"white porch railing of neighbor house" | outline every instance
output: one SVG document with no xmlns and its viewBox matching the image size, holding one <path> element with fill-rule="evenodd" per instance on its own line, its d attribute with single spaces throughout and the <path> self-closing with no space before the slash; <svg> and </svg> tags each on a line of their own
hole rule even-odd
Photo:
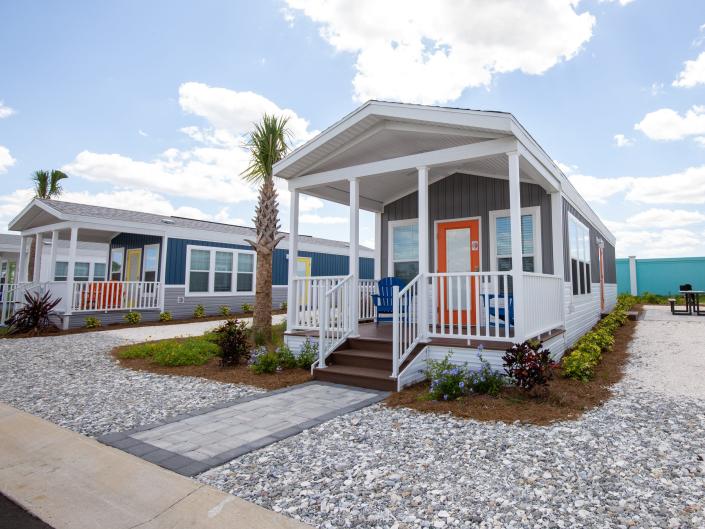
<svg viewBox="0 0 705 529">
<path fill-rule="evenodd" d="M 349 275 L 327 290 L 321 285 L 319 298 L 321 302 L 320 309 L 319 338 L 319 352 L 318 367 L 324 367 L 327 356 L 346 340 L 353 330 L 353 313 L 351 309 L 355 293 L 354 289 L 356 285 L 352 275 Z"/>
<path fill-rule="evenodd" d="M 79 312 L 98 311 L 153 310 L 161 308 L 162 287 L 160 282 L 132 281 L 76 281 L 72 283 L 70 299 L 70 312 Z"/>
<path fill-rule="evenodd" d="M 3 325 L 25 301 L 25 293 L 33 294 L 38 293 L 43 293 L 43 285 L 38 282 L 23 282 L 12 284 L 3 284 L 0 296 L 0 325 Z"/>
<path fill-rule="evenodd" d="M 374 317 L 374 307 L 372 295 L 375 294 L 377 283 L 375 280 L 361 279 L 358 281 L 360 298 L 359 301 L 360 306 L 359 313 L 359 320 L 372 320 Z"/>
<path fill-rule="evenodd" d="M 419 316 L 421 315 L 419 289 L 423 285 L 422 280 L 423 275 L 419 274 L 400 291 L 397 286 L 393 287 L 393 371 L 392 376 L 397 377 L 399 372 L 399 368 L 419 342 L 423 335 Z"/>
<path fill-rule="evenodd" d="M 523 277 L 524 303 L 523 312 L 523 323 L 526 337 L 534 337 L 559 327 L 563 324 L 563 279 L 558 276 L 524 272 Z"/>
</svg>

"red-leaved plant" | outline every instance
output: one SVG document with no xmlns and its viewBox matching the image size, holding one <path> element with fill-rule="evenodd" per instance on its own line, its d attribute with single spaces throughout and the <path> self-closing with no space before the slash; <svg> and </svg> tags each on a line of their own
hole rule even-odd
<svg viewBox="0 0 705 529">
<path fill-rule="evenodd" d="M 542 348 L 541 342 L 535 341 L 527 341 L 522 343 L 514 344 L 511 348 L 507 349 L 503 357 L 505 372 L 521 390 L 529 392 L 538 387 L 545 387 L 553 374 L 554 363 L 550 356 L 550 350 Z"/>
</svg>

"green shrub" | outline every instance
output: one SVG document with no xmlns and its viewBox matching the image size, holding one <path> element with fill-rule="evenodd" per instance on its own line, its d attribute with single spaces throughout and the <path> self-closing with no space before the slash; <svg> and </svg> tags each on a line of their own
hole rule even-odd
<svg viewBox="0 0 705 529">
<path fill-rule="evenodd" d="M 140 358 L 145 359 L 150 359 L 153 363 L 164 366 L 202 365 L 219 353 L 219 346 L 205 336 L 187 338 L 178 340 L 174 339 L 136 344 L 123 348 L 118 354 L 119 358 L 126 359 Z"/>
<path fill-rule="evenodd" d="M 248 303 L 244 303 L 242 306 L 242 309 L 244 313 L 250 313 L 254 312 L 254 309 L 252 305 Z"/>
<path fill-rule="evenodd" d="M 269 341 L 266 333 L 262 330 L 254 330 L 254 328 L 251 332 L 253 341 L 255 345 L 260 346 L 266 345 Z"/>
<path fill-rule="evenodd" d="M 171 312 L 167 311 L 160 313 L 159 317 L 159 321 L 162 322 L 167 322 L 172 321 L 172 316 Z"/>
<path fill-rule="evenodd" d="M 310 369 L 313 364 L 318 360 L 318 343 L 314 342 L 307 338 L 302 347 L 297 357 L 297 364 L 299 368 L 304 369 Z"/>
<path fill-rule="evenodd" d="M 122 348 L 118 354 L 118 358 L 125 359 L 148 358 L 152 358 L 159 348 L 162 347 L 161 342 L 147 342 L 128 346 L 123 348 Z"/>
<path fill-rule="evenodd" d="M 194 309 L 194 310 L 193 314 L 194 318 L 204 318 L 205 316 L 205 309 L 203 305 L 202 304 L 198 304 Z"/>
<path fill-rule="evenodd" d="M 128 324 L 132 325 L 136 325 L 140 323 L 142 318 L 141 313 L 137 312 L 128 312 L 128 313 L 124 315 L 124 319 Z"/>
<path fill-rule="evenodd" d="M 276 353 L 278 357 L 278 364 L 281 368 L 286 369 L 290 369 L 298 367 L 298 362 L 296 356 L 292 352 L 288 346 L 282 345 L 277 349 Z"/>
<path fill-rule="evenodd" d="M 483 347 L 478 348 L 478 356 L 481 366 L 480 370 L 468 373 L 468 383 L 470 391 L 479 394 L 488 394 L 491 396 L 497 396 L 506 384 L 505 377 L 499 372 L 492 369 L 490 364 L 481 354 Z"/>
<path fill-rule="evenodd" d="M 279 358 L 276 352 L 269 352 L 259 356 L 251 366 L 252 371 L 258 374 L 270 374 L 276 372 L 279 365 Z"/>
<path fill-rule="evenodd" d="M 231 310 L 230 307 L 226 305 L 223 305 L 219 307 L 219 313 L 224 316 L 227 317 L 231 314 Z"/>
<path fill-rule="evenodd" d="M 287 302 L 285 301 L 284 301 L 280 303 L 280 310 L 285 311 L 287 310 L 288 306 Z"/>
<path fill-rule="evenodd" d="M 221 366 L 227 366 L 236 365 L 249 358 L 250 354 L 249 334 L 246 323 L 235 319 L 230 319 L 218 327 L 214 332 L 215 340 L 220 348 Z"/>
<path fill-rule="evenodd" d="M 95 317 L 91 316 L 84 318 L 84 327 L 88 329 L 93 329 L 101 327 L 102 323 L 101 320 Z"/>
<path fill-rule="evenodd" d="M 444 400 L 446 401 L 455 400 L 467 393 L 468 371 L 466 366 L 457 366 L 450 361 L 453 352 L 449 352 L 442 360 L 428 360 L 426 374 L 430 382 L 429 394 L 435 400 Z"/>
</svg>

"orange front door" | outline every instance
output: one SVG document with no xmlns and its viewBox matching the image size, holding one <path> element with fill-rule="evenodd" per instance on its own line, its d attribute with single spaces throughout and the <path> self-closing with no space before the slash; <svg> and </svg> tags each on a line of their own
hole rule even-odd
<svg viewBox="0 0 705 529">
<path fill-rule="evenodd" d="M 480 272 L 480 232 L 478 219 L 465 220 L 438 222 L 437 227 L 437 269 L 439 273 Z M 438 299 L 439 303 L 438 310 L 444 312 L 443 317 L 446 323 L 467 324 L 468 320 L 468 308 L 470 308 L 472 325 L 476 323 L 476 307 L 472 302 L 475 298 L 475 281 L 466 281 L 466 276 L 452 276 L 439 281 Z"/>
</svg>

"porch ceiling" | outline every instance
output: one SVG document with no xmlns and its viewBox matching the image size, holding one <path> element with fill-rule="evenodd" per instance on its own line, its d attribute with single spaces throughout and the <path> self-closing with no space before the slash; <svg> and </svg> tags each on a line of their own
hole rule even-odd
<svg viewBox="0 0 705 529">
<path fill-rule="evenodd" d="M 417 189 L 418 176 L 417 169 L 408 170 L 360 178 L 360 205 L 361 209 L 380 212 L 384 205 L 413 192 Z M 501 179 L 508 180 L 508 157 L 504 154 L 460 163 L 429 168 L 429 183 L 431 184 L 455 173 L 464 173 Z M 345 205 L 349 204 L 349 183 L 346 179 L 334 182 L 301 189 L 301 192 Z M 535 168 L 525 158 L 520 158 L 520 179 L 525 182 L 544 184 L 544 180 Z"/>
</svg>

